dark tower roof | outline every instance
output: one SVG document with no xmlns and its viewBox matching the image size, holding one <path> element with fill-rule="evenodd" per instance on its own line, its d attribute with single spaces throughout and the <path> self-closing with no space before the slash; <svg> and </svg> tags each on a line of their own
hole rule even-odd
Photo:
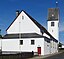
<svg viewBox="0 0 64 59">
<path fill-rule="evenodd" d="M 48 21 L 54 21 L 59 20 L 59 8 L 49 8 L 48 11 Z"/>
</svg>

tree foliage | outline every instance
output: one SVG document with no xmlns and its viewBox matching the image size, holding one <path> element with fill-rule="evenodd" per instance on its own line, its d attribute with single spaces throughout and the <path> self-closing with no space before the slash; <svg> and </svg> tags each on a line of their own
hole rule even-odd
<svg viewBox="0 0 64 59">
<path fill-rule="evenodd" d="M 62 43 L 59 42 L 58 46 L 61 47 L 62 47 Z"/>
</svg>

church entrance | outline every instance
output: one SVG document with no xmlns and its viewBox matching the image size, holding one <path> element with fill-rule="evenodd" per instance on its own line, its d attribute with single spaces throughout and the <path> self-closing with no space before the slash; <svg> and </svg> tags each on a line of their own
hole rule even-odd
<svg viewBox="0 0 64 59">
<path fill-rule="evenodd" d="M 37 47 L 38 55 L 41 55 L 41 47 Z"/>
</svg>

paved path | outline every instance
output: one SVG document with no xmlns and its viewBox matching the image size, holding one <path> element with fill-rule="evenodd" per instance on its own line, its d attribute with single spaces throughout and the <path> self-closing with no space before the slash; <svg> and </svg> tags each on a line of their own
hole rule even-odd
<svg viewBox="0 0 64 59">
<path fill-rule="evenodd" d="M 60 53 L 55 53 L 55 54 L 42 56 L 38 56 L 31 58 L 28 59 L 64 59 L 64 53 L 62 52 L 58 52 Z"/>
<path fill-rule="evenodd" d="M 64 53 L 60 53 L 61 54 L 54 55 L 49 57 L 45 58 L 44 59 L 64 59 Z M 43 58 L 42 59 L 43 59 Z"/>
</svg>

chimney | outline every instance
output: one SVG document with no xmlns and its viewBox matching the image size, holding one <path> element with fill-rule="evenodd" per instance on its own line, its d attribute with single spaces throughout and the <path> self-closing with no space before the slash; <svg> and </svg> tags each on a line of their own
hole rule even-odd
<svg viewBox="0 0 64 59">
<path fill-rule="evenodd" d="M 19 14 L 19 10 L 16 11 L 16 16 L 20 15 Z"/>
</svg>

